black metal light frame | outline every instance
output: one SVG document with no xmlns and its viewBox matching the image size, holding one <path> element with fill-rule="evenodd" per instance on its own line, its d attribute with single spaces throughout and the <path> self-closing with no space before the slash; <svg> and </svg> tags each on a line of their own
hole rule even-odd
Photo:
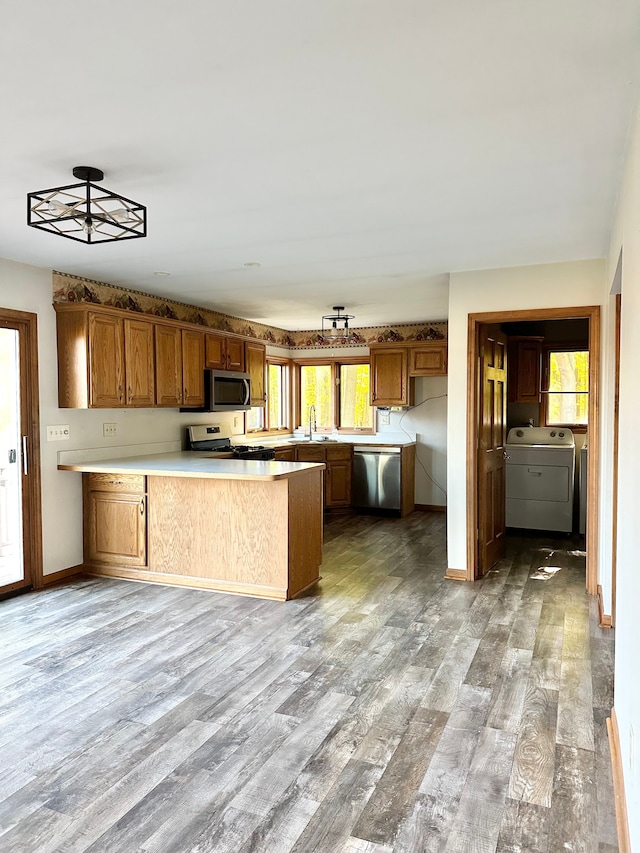
<svg viewBox="0 0 640 853">
<path fill-rule="evenodd" d="M 102 171 L 93 167 L 79 166 L 73 168 L 73 175 L 83 182 L 64 186 L 32 192 L 27 194 L 27 225 L 79 242 L 92 244 L 133 239 L 147 236 L 147 211 L 144 205 L 96 185 L 93 181 L 102 181 L 105 175 Z"/>
<path fill-rule="evenodd" d="M 355 315 L 347 314 L 341 314 L 344 310 L 344 306 L 333 306 L 334 314 L 323 315 L 322 320 L 322 338 L 335 338 L 336 340 L 345 339 L 349 339 L 350 335 L 348 323 L 351 320 L 355 319 Z M 342 334 L 337 327 L 338 323 L 344 323 L 344 330 Z M 325 321 L 332 324 L 325 333 Z M 336 330 L 335 334 L 333 330 Z"/>
</svg>

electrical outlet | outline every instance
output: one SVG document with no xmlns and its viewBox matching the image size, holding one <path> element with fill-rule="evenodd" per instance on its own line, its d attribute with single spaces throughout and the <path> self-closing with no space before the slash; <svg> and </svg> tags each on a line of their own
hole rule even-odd
<svg viewBox="0 0 640 853">
<path fill-rule="evenodd" d="M 70 436 L 70 430 L 69 425 L 47 425 L 47 441 L 57 441 L 68 440 Z"/>
<path fill-rule="evenodd" d="M 103 437 L 114 437 L 117 433 L 117 423 L 103 423 Z"/>
<path fill-rule="evenodd" d="M 390 425 L 390 412 L 382 410 L 378 412 L 378 417 L 380 425 Z"/>
<path fill-rule="evenodd" d="M 238 416 L 234 416 L 233 422 L 233 426 L 234 428 L 238 428 L 239 424 L 239 418 Z"/>
</svg>

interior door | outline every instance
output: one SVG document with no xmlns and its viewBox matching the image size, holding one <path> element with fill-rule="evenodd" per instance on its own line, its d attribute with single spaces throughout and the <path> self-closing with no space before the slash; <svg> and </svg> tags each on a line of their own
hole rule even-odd
<svg viewBox="0 0 640 853">
<path fill-rule="evenodd" d="M 478 577 L 483 575 L 505 554 L 505 505 L 506 405 L 507 338 L 495 326 L 481 326 L 478 334 L 479 383 L 478 478 Z"/>
<path fill-rule="evenodd" d="M 0 308 L 0 595 L 41 584 L 41 544 L 38 423 L 36 316 Z"/>
</svg>

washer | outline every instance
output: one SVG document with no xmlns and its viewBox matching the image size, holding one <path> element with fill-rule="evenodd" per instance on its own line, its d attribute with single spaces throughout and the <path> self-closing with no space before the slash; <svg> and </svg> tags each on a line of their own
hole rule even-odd
<svg viewBox="0 0 640 853">
<path fill-rule="evenodd" d="M 515 427 L 508 432 L 506 448 L 506 526 L 513 527 L 565 532 L 570 533 L 573 528 L 573 510 L 575 463 L 575 443 L 572 431 L 565 428 L 537 427 Z"/>
</svg>

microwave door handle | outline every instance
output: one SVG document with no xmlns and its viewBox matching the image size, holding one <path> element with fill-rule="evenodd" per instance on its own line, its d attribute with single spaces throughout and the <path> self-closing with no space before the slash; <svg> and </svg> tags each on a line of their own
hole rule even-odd
<svg viewBox="0 0 640 853">
<path fill-rule="evenodd" d="M 243 381 L 245 389 L 245 398 L 244 405 L 249 405 L 250 403 L 250 382 L 248 379 L 244 379 Z"/>
</svg>

